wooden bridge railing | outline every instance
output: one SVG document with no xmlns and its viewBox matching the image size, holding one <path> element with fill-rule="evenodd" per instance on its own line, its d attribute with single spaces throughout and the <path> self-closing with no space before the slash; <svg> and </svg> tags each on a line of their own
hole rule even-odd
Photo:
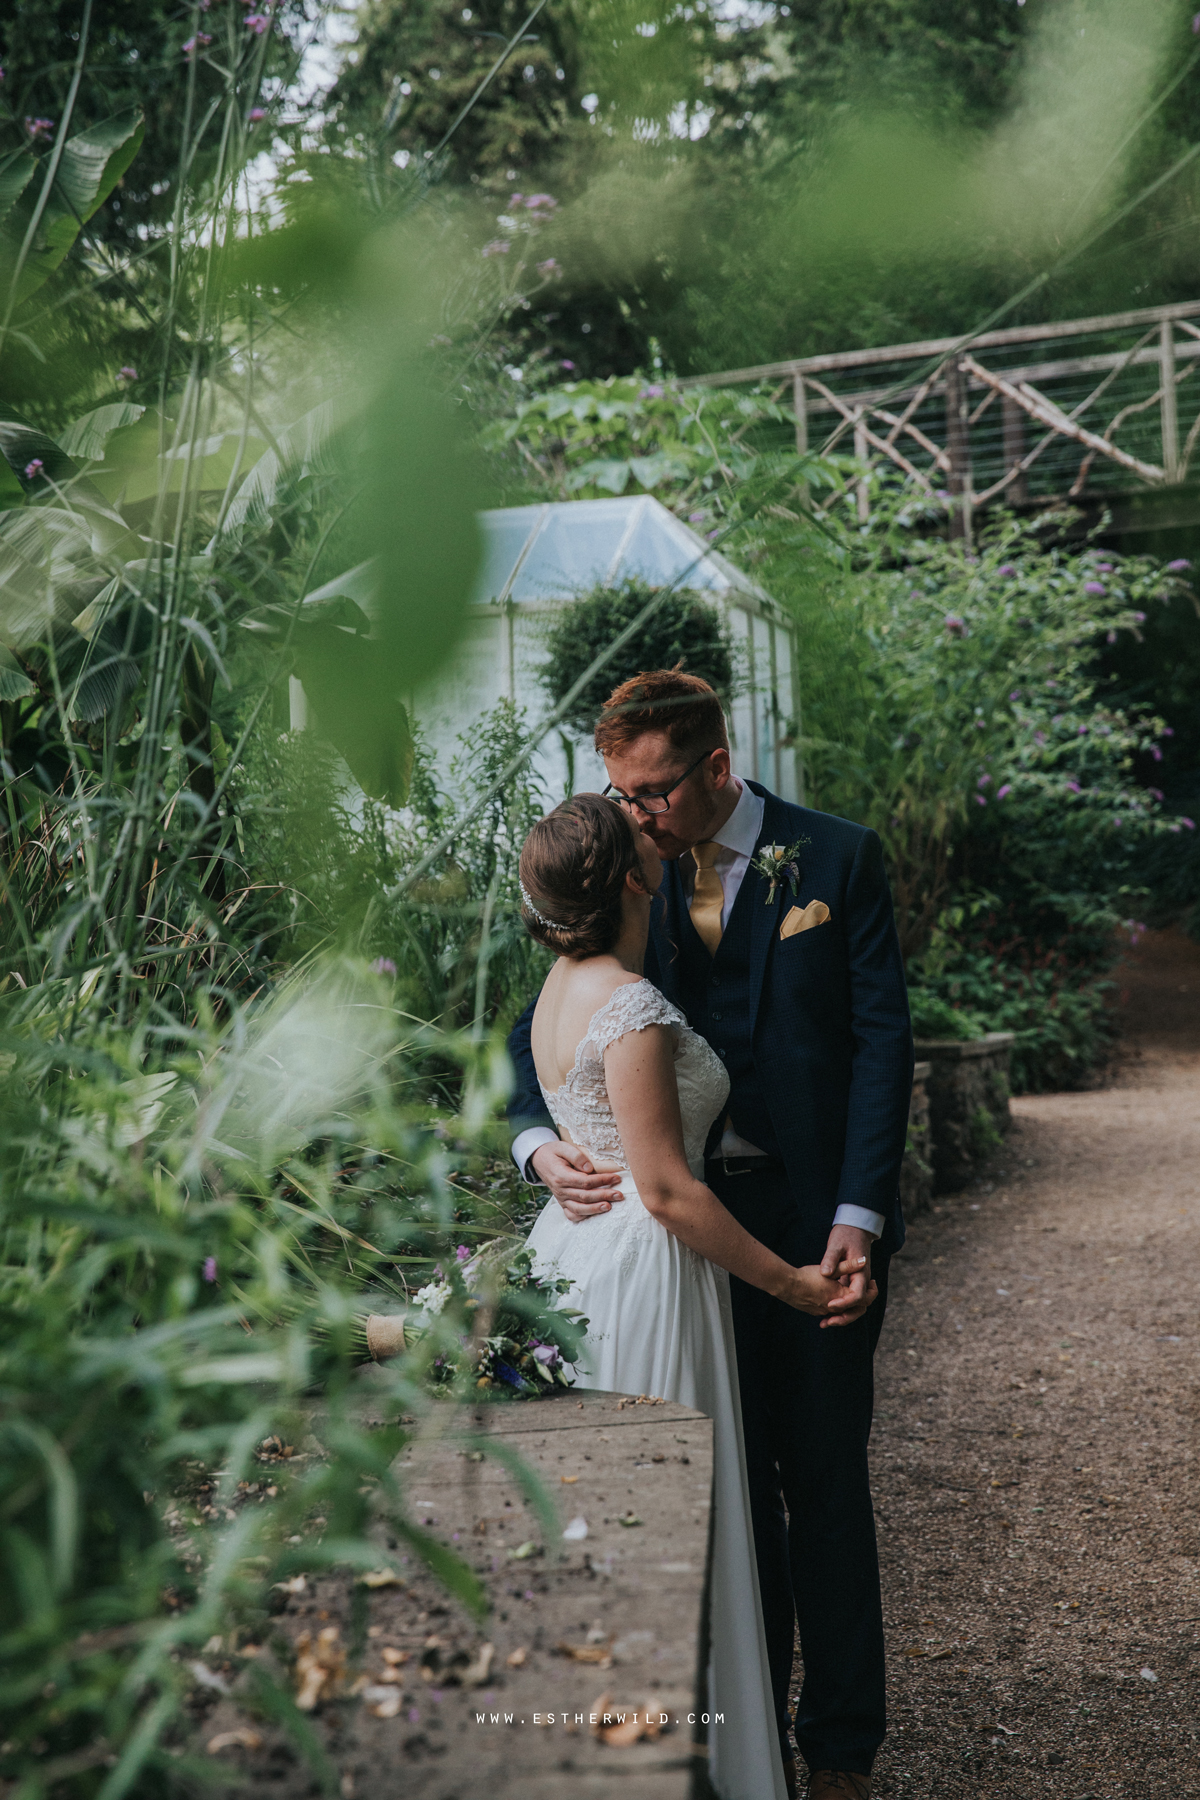
<svg viewBox="0 0 1200 1800">
<path fill-rule="evenodd" d="M 1188 387 L 1200 366 L 1200 300 L 1118 314 L 983 333 L 966 344 L 958 337 L 815 356 L 686 379 L 682 386 L 774 383 L 776 400 L 792 387 L 797 448 L 809 448 L 811 423 L 820 418 L 822 444 L 833 449 L 851 437 L 856 457 L 867 466 L 889 461 L 929 495 L 955 499 L 951 533 L 970 537 L 972 512 L 991 503 L 1043 504 L 1183 483 L 1200 443 L 1200 380 Z M 866 516 L 869 495 L 865 481 L 859 488 L 859 514 Z M 1187 427 L 1181 443 L 1181 404 Z"/>
</svg>

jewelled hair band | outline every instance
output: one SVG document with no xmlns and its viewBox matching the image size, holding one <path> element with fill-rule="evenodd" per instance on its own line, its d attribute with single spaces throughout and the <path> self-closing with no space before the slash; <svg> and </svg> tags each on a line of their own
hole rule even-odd
<svg viewBox="0 0 1200 1800">
<path fill-rule="evenodd" d="M 563 928 L 560 923 L 545 916 L 537 907 L 523 881 L 519 880 L 519 888 L 525 910 L 543 927 L 554 930 L 558 930 Z"/>
</svg>

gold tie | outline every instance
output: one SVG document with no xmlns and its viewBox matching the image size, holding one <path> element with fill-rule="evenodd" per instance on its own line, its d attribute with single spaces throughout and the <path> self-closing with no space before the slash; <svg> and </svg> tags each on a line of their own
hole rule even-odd
<svg viewBox="0 0 1200 1800">
<path fill-rule="evenodd" d="M 712 840 L 696 844 L 690 852 L 696 864 L 696 873 L 689 911 L 693 925 L 711 955 L 715 955 L 722 937 L 722 913 L 724 901 L 722 883 L 713 865 L 722 846 Z"/>
</svg>

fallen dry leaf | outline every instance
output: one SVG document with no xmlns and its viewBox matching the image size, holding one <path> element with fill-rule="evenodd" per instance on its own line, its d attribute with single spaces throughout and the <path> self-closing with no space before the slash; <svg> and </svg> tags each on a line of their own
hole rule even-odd
<svg viewBox="0 0 1200 1800">
<path fill-rule="evenodd" d="M 396 1717 L 400 1711 L 402 1696 L 398 1687 L 369 1685 L 361 1691 L 361 1696 L 374 1716 L 381 1719 L 388 1719 Z"/>
<path fill-rule="evenodd" d="M 299 1574 L 292 1578 L 275 1584 L 278 1590 L 297 1596 L 305 1594 L 308 1590 L 305 1574 Z"/>
<path fill-rule="evenodd" d="M 240 1747 L 250 1750 L 256 1750 L 261 1747 L 262 1741 L 261 1735 L 250 1728 L 243 1727 L 217 1734 L 206 1743 L 207 1754 L 214 1755 L 227 1748 Z"/>
<path fill-rule="evenodd" d="M 297 1680 L 296 1705 L 300 1711 L 311 1711 L 320 1701 L 334 1698 L 341 1690 L 345 1673 L 345 1650 L 338 1640 L 340 1635 L 338 1626 L 330 1626 L 320 1630 L 315 1646 L 308 1631 L 301 1633 L 298 1639 L 295 1672 Z"/>
<path fill-rule="evenodd" d="M 393 1666 L 401 1666 L 410 1660 L 410 1653 L 390 1646 L 382 1646 L 379 1653 L 383 1661 Z"/>
<path fill-rule="evenodd" d="M 495 1655 L 494 1646 L 490 1643 L 483 1643 L 474 1658 L 458 1674 L 458 1679 L 462 1686 L 467 1687 L 482 1686 L 488 1681 Z"/>
<path fill-rule="evenodd" d="M 572 1485 L 578 1482 L 580 1476 L 576 1475 L 560 1475 L 560 1483 L 567 1485 Z"/>
<path fill-rule="evenodd" d="M 506 1659 L 507 1665 L 512 1668 L 518 1668 L 523 1666 L 527 1660 L 528 1652 L 523 1646 L 511 1652 Z"/>
<path fill-rule="evenodd" d="M 607 1639 L 602 1642 L 574 1645 L 560 1640 L 555 1647 L 558 1653 L 580 1663 L 595 1664 L 605 1668 L 611 1667 L 612 1661 L 611 1651 Z"/>
<path fill-rule="evenodd" d="M 657 1698 L 651 1697 L 640 1707 L 614 1703 L 611 1695 L 606 1693 L 593 1703 L 590 1711 L 598 1715 L 597 1723 L 591 1726 L 592 1735 L 608 1746 L 616 1748 L 629 1747 L 642 1740 L 653 1741 L 657 1739 L 667 1721 L 667 1716 Z"/>
<path fill-rule="evenodd" d="M 359 1579 L 361 1584 L 370 1589 L 380 1589 L 388 1587 L 405 1587 L 407 1582 L 394 1571 L 387 1568 L 365 1572 Z"/>
</svg>

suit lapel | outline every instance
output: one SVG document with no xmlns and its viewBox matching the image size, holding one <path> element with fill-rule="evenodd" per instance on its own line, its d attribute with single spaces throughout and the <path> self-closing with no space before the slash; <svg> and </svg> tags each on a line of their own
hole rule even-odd
<svg viewBox="0 0 1200 1800">
<path fill-rule="evenodd" d="M 657 963 L 657 985 L 671 1003 L 682 1008 L 680 959 L 677 946 L 681 943 L 681 924 L 685 911 L 683 891 L 677 863 L 668 863 L 665 867 L 659 894 L 665 902 L 665 910 L 656 903 L 651 912 L 650 941 Z"/>
<path fill-rule="evenodd" d="M 751 1022 L 755 1020 L 774 938 L 783 915 L 781 908 L 782 894 L 778 889 L 774 903 L 765 904 L 766 885 L 763 878 L 751 865 L 743 878 L 743 887 L 750 883 L 751 890 L 747 897 L 751 905 L 750 946 L 748 975 Z M 765 802 L 762 826 L 755 847 L 755 857 L 765 844 L 788 841 L 786 822 L 779 817 L 781 809 L 774 796 L 755 784 L 752 790 L 764 794 Z"/>
</svg>

